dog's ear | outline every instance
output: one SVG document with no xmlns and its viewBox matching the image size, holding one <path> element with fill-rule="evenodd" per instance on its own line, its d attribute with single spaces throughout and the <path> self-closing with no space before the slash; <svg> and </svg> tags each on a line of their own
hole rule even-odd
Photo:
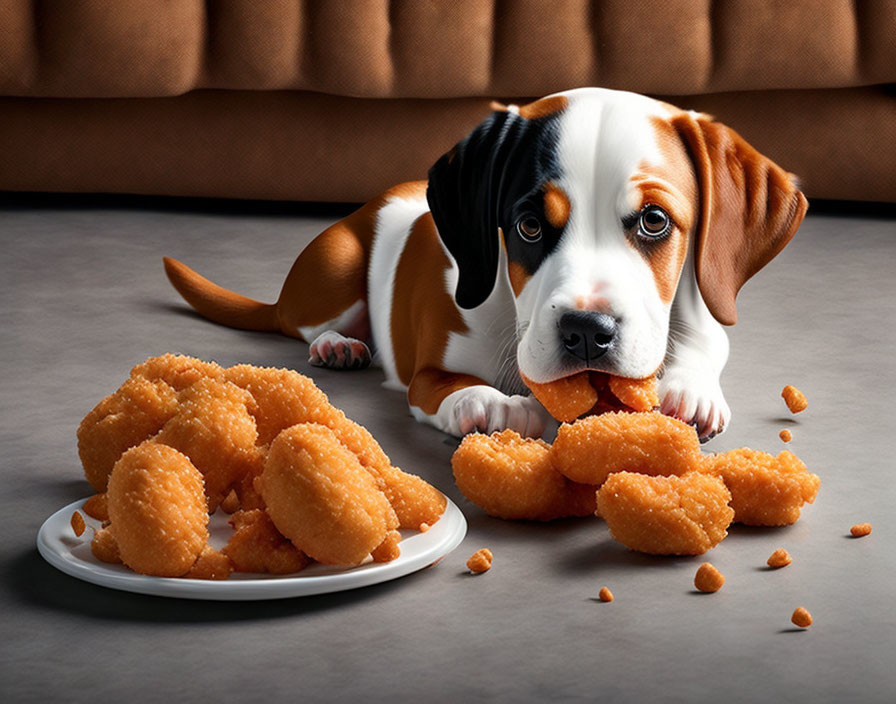
<svg viewBox="0 0 896 704">
<path fill-rule="evenodd" d="M 712 315 L 721 323 L 731 325 L 737 321 L 736 296 L 742 285 L 779 253 L 794 235 L 805 215 L 809 203 L 794 182 L 794 177 L 757 151 L 733 130 L 704 115 L 682 113 L 671 120 L 687 147 L 694 163 L 700 194 L 699 220 L 697 224 L 695 262 L 699 289 Z"/>
<path fill-rule="evenodd" d="M 480 305 L 491 293 L 495 284 L 499 254 L 498 220 L 501 184 L 509 150 L 515 140 L 511 135 L 522 128 L 515 124 L 526 120 L 511 112 L 498 110 L 494 112 L 451 150 L 439 159 L 429 172 L 427 199 L 442 242 L 457 264 L 460 273 L 454 298 L 461 308 L 469 309 Z"/>
</svg>

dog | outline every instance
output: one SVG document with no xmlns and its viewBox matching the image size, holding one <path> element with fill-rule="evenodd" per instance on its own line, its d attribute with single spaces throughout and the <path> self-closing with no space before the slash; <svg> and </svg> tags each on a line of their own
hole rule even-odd
<svg viewBox="0 0 896 704">
<path fill-rule="evenodd" d="M 522 383 L 521 375 L 542 384 L 588 369 L 636 379 L 659 374 L 660 411 L 694 425 L 703 441 L 724 430 L 732 416 L 719 382 L 729 353 L 724 326 L 737 322 L 735 298 L 742 285 L 778 254 L 794 235 L 808 208 L 793 176 L 760 154 L 733 130 L 703 114 L 685 111 L 642 95 L 599 88 L 582 88 L 548 96 L 523 106 L 492 104 L 492 114 L 434 164 L 426 181 L 398 184 L 323 232 L 296 258 L 276 304 L 261 303 L 221 288 L 178 261 L 165 257 L 165 270 L 174 287 L 203 317 L 242 329 L 278 331 L 308 342 L 311 363 L 335 369 L 362 368 L 375 356 L 385 373 L 387 386 L 406 389 L 412 416 L 454 436 L 509 428 L 529 437 L 541 436 L 552 424 L 550 416 Z"/>
</svg>

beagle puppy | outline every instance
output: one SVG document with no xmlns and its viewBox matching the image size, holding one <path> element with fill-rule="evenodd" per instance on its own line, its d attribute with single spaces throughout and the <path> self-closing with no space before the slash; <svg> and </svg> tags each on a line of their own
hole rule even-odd
<svg viewBox="0 0 896 704">
<path fill-rule="evenodd" d="M 223 289 L 176 260 L 164 259 L 171 283 L 202 316 L 243 329 L 278 331 L 309 342 L 311 362 L 329 368 L 350 369 L 366 366 L 374 349 L 389 386 L 405 389 L 413 416 L 453 435 L 510 428 L 526 436 L 540 436 L 553 421 L 522 383 L 521 374 L 541 384 L 588 369 L 636 379 L 659 373 L 661 411 L 694 425 L 704 440 L 723 430 L 731 418 L 719 381 L 729 350 L 723 326 L 736 322 L 735 298 L 742 285 L 780 252 L 795 233 L 808 207 L 792 176 L 760 154 L 731 129 L 709 118 L 634 93 L 586 87 L 556 94 L 521 107 L 493 104 L 493 113 L 431 167 L 428 181 L 405 183 L 388 190 L 318 236 L 296 259 L 276 304 L 264 304 Z"/>
</svg>

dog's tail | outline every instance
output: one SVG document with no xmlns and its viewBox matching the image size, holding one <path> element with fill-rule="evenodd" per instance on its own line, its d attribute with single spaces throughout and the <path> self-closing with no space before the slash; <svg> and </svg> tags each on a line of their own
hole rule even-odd
<svg viewBox="0 0 896 704">
<path fill-rule="evenodd" d="M 196 311 L 208 319 L 231 327 L 259 331 L 279 331 L 280 327 L 275 304 L 265 304 L 225 289 L 210 281 L 179 261 L 165 256 L 163 262 L 166 273 L 173 286 Z"/>
</svg>

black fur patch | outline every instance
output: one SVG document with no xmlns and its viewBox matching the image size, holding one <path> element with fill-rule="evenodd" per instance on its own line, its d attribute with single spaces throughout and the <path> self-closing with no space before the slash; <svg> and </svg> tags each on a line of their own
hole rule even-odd
<svg viewBox="0 0 896 704">
<path fill-rule="evenodd" d="M 561 176 L 557 153 L 561 111 L 541 118 L 530 120 L 505 110 L 493 113 L 433 166 L 429 173 L 427 199 L 442 241 L 457 263 L 460 273 L 454 299 L 461 308 L 470 309 L 484 302 L 494 288 L 500 247 L 498 228 L 504 233 L 509 259 L 520 263 L 527 273 L 533 273 L 555 247 L 563 230 L 552 227 L 545 216 L 543 185 Z M 535 243 L 525 242 L 517 233 L 517 222 L 526 215 L 535 215 L 542 224 L 542 237 Z"/>
</svg>

